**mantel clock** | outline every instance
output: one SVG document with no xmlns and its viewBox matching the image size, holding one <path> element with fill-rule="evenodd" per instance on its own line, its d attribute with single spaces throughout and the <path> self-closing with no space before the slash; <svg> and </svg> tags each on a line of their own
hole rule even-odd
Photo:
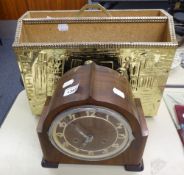
<svg viewBox="0 0 184 175">
<path fill-rule="evenodd" d="M 148 131 L 143 113 L 140 101 L 139 99 L 134 99 L 127 79 L 125 78 L 117 72 L 107 67 L 96 65 L 94 62 L 88 61 L 88 64 L 74 68 L 67 72 L 58 82 L 54 95 L 46 102 L 45 107 L 42 113 L 37 130 L 43 153 L 42 167 L 57 167 L 59 163 L 76 164 L 90 164 L 113 165 L 124 165 L 126 170 L 137 171 L 143 170 L 142 156 L 148 134 Z"/>
</svg>

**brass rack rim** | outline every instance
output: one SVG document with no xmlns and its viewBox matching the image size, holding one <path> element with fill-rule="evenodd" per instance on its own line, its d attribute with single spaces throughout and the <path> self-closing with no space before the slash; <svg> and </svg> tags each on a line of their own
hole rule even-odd
<svg viewBox="0 0 184 175">
<path fill-rule="evenodd" d="M 74 42 L 76 43 L 72 42 L 54 43 L 24 43 L 20 44 L 15 42 L 14 41 L 13 46 L 16 49 L 22 49 L 22 48 L 26 49 L 37 48 L 115 48 L 130 47 L 135 48 L 139 47 L 143 48 L 164 47 L 164 48 L 177 47 L 179 43 L 175 42 L 137 42 Z"/>
<path fill-rule="evenodd" d="M 164 16 L 165 17 L 153 17 L 147 16 L 145 17 L 79 17 L 72 17 L 52 18 L 54 17 L 48 18 L 34 18 L 30 19 L 28 18 L 22 19 L 23 23 L 26 24 L 35 24 L 54 23 L 60 23 L 67 22 L 65 23 L 80 22 L 99 22 L 164 22 L 168 20 L 168 18 Z"/>
</svg>

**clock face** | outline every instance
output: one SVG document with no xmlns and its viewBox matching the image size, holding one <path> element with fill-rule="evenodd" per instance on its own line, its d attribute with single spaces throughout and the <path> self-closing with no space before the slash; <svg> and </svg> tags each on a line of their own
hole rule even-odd
<svg viewBox="0 0 184 175">
<path fill-rule="evenodd" d="M 75 108 L 69 109 L 59 114 L 52 123 L 49 132 L 49 137 L 52 144 L 61 152 L 71 157 L 82 160 L 95 161 L 108 159 L 118 155 L 127 149 L 131 143 L 133 139 L 132 131 L 130 126 L 126 119 L 120 114 L 110 109 L 98 106 L 89 105 L 91 106 L 82 106 Z"/>
</svg>

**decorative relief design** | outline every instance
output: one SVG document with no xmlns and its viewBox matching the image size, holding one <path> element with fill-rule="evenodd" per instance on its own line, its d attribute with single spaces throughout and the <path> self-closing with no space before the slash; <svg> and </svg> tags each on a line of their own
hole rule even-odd
<svg viewBox="0 0 184 175">
<path fill-rule="evenodd" d="M 47 96 L 51 96 L 53 94 L 57 80 L 63 75 L 64 69 L 65 61 L 67 58 L 65 52 L 67 52 L 63 49 L 49 49 L 45 50 L 40 50 L 18 51 L 17 56 L 18 54 L 18 60 L 19 66 L 23 79 L 24 84 L 27 92 L 28 97 L 31 107 L 33 113 L 37 115 L 40 115 L 43 107 L 45 103 Z"/>
<path fill-rule="evenodd" d="M 54 91 L 56 82 L 63 74 L 65 72 L 76 66 L 82 65 L 88 60 L 92 60 L 98 64 L 111 68 L 117 71 L 128 79 L 131 85 L 134 96 L 141 99 L 142 104 L 144 112 L 146 116 L 154 116 L 156 113 L 159 106 L 159 103 L 162 96 L 163 86 L 165 85 L 175 51 L 175 49 L 171 48 L 135 48 L 113 49 L 96 49 L 93 48 L 89 49 L 52 49 L 34 50 L 17 51 L 18 59 L 19 66 L 21 71 L 31 107 L 33 114 L 40 115 L 45 102 L 47 97 L 52 95 Z"/>
<path fill-rule="evenodd" d="M 119 60 L 121 67 L 121 73 L 124 75 L 128 76 L 128 78 L 132 87 L 132 90 L 135 97 L 141 99 L 141 102 L 146 116 L 154 116 L 157 112 L 162 94 L 168 75 L 174 54 L 175 51 L 170 49 L 166 49 L 162 48 L 162 49 L 153 48 L 151 49 L 121 49 L 120 54 Z"/>
</svg>

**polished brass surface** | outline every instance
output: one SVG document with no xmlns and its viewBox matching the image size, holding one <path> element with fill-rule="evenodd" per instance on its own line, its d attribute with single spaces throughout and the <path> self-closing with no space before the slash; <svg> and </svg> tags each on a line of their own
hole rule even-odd
<svg viewBox="0 0 184 175">
<path fill-rule="evenodd" d="M 164 86 L 166 82 L 167 78 L 175 51 L 174 49 L 168 48 L 124 48 L 122 49 L 110 49 L 106 50 L 102 49 L 54 49 L 32 50 L 18 50 L 17 52 L 19 65 L 23 80 L 25 85 L 32 111 L 34 114 L 39 115 L 41 112 L 47 97 L 52 95 L 54 91 L 56 83 L 63 73 L 69 70 L 74 67 L 85 64 L 86 60 L 92 60 L 98 64 L 108 67 L 118 71 L 121 74 L 127 77 L 132 87 L 132 90 L 135 97 L 139 97 L 141 100 L 144 112 L 146 116 L 154 116 L 158 109 Z"/>
<path fill-rule="evenodd" d="M 135 97 L 140 97 L 141 101 L 145 115 L 148 116 L 152 116 L 156 115 L 160 102 L 165 84 L 167 80 L 168 75 L 175 52 L 174 50 L 164 49 L 121 49 L 120 59 L 119 60 L 121 64 L 121 67 L 120 67 L 122 74 L 126 75 L 128 78 L 132 87 L 132 90 Z"/>
<path fill-rule="evenodd" d="M 65 52 L 67 52 L 63 49 L 53 50 L 50 49 L 46 50 L 25 50 L 27 51 L 20 50 L 15 53 L 18 55 L 18 63 L 22 77 L 27 93 L 28 98 L 31 108 L 32 112 L 36 115 L 40 115 L 43 107 L 45 103 L 47 97 L 52 95 L 54 91 L 57 80 L 63 75 L 66 56 L 65 58 Z"/>
</svg>

